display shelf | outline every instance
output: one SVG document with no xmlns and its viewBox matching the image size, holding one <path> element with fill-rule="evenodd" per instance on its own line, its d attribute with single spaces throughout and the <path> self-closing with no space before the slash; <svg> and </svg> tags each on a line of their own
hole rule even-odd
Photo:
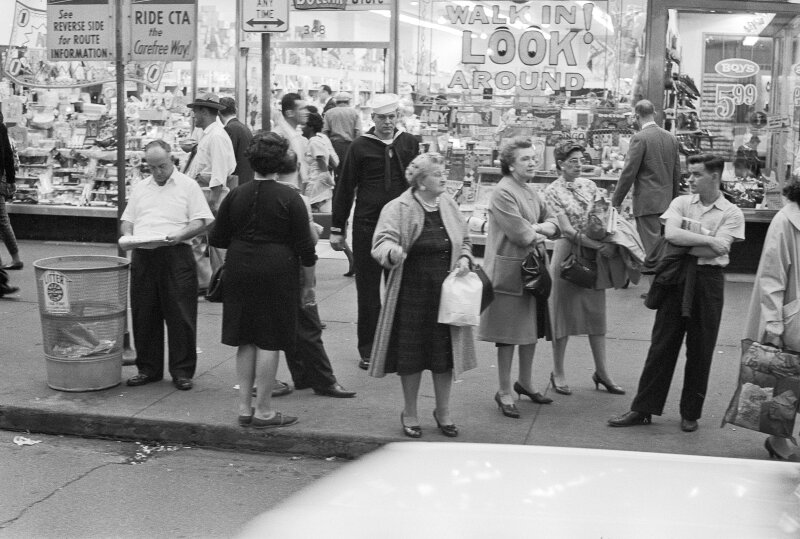
<svg viewBox="0 0 800 539">
<path fill-rule="evenodd" d="M 46 204 L 28 204 L 15 203 L 6 205 L 8 214 L 33 215 L 58 216 L 69 216 L 92 217 L 117 218 L 117 211 L 116 207 L 74 206 L 68 205 Z"/>
</svg>

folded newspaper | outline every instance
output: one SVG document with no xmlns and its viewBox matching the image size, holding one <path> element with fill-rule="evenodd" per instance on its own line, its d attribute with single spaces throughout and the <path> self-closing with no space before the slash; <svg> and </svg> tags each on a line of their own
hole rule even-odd
<svg viewBox="0 0 800 539">
<path fill-rule="evenodd" d="M 119 238 L 118 243 L 121 249 L 126 250 L 130 250 L 136 248 L 152 248 L 167 245 L 166 236 L 157 236 L 127 235 Z"/>
</svg>

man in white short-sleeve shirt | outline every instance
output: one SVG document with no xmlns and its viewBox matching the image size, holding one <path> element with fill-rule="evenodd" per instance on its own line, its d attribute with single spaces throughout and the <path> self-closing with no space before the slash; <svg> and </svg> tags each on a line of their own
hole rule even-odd
<svg viewBox="0 0 800 539">
<path fill-rule="evenodd" d="M 128 386 L 137 386 L 161 380 L 164 374 L 164 327 L 166 323 L 169 342 L 168 367 L 174 386 L 182 390 L 191 389 L 196 366 L 197 271 L 190 240 L 212 223 L 214 218 L 200 186 L 192 179 L 178 171 L 174 166 L 168 144 L 160 139 L 148 144 L 145 149 L 145 159 L 152 174 L 134 187 L 130 199 L 121 219 L 122 236 L 134 236 L 141 239 L 153 238 L 150 243 L 143 243 L 132 251 L 131 286 L 132 327 L 137 354 L 136 365 L 139 373 L 127 381 Z"/>
<path fill-rule="evenodd" d="M 684 317 L 684 282 L 666 285 L 655 319 L 649 352 L 630 411 L 608 421 L 611 426 L 618 427 L 651 424 L 651 415 L 662 415 L 678 356 L 685 337 L 686 357 L 683 388 L 680 401 L 681 429 L 686 432 L 694 432 L 698 427 L 697 421 L 701 416 L 722 313 L 724 298 L 724 275 L 722 269 L 728 265 L 730 247 L 733 242 L 744 240 L 745 223 L 742 211 L 723 197 L 720 187 L 724 161 L 715 155 L 691 155 L 688 160 L 690 194 L 675 198 L 660 218 L 665 226 L 664 238 L 672 244 L 689 248 L 687 261 L 696 265 L 689 315 Z"/>
</svg>

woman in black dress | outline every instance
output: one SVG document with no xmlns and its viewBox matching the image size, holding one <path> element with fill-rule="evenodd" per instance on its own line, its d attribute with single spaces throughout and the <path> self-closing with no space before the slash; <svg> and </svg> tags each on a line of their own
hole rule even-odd
<svg viewBox="0 0 800 539">
<path fill-rule="evenodd" d="M 255 172 L 255 179 L 231 191 L 221 204 L 215 225 L 210 235 L 210 245 L 227 249 L 224 284 L 222 344 L 237 346 L 237 375 L 239 386 L 239 425 L 260 428 L 280 427 L 294 423 L 298 419 L 271 409 L 271 394 L 278 365 L 279 351 L 293 346 L 296 333 L 297 310 L 289 307 L 313 301 L 314 295 L 316 257 L 306 207 L 299 194 L 289 187 L 276 182 L 278 172 L 283 168 L 289 146 L 289 142 L 276 133 L 262 132 L 254 136 L 246 153 Z M 251 404 L 254 381 L 257 388 L 255 406 Z"/>
<path fill-rule="evenodd" d="M 437 425 L 444 435 L 454 437 L 459 434 L 450 417 L 449 401 L 452 378 L 476 366 L 472 328 L 445 325 L 437 322 L 442 283 L 452 269 L 466 275 L 472 264 L 471 246 L 466 224 L 453 197 L 443 195 L 445 184 L 444 159 L 439 153 L 427 153 L 418 156 L 407 166 L 406 175 L 411 188 L 386 205 L 382 211 L 373 238 L 372 256 L 380 263 L 391 270 L 376 333 L 370 365 L 370 375 L 380 378 L 388 372 L 396 372 L 401 378 L 404 400 L 401 422 L 405 436 L 419 438 L 422 433 L 417 411 L 417 399 L 423 370 L 431 370 L 437 406 L 433 413 Z"/>
</svg>

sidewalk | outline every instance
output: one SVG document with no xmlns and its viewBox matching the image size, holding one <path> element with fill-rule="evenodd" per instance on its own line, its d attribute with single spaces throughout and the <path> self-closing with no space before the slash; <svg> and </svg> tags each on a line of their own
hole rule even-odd
<svg viewBox="0 0 800 539">
<path fill-rule="evenodd" d="M 0 429 L 188 444 L 234 449 L 282 452 L 328 456 L 356 457 L 389 442 L 409 440 L 402 435 L 399 419 L 402 397 L 399 379 L 394 374 L 376 380 L 357 368 L 356 337 L 356 304 L 354 279 L 341 276 L 347 269 L 347 261 L 322 241 L 318 247 L 317 296 L 321 317 L 328 324 L 323 337 L 337 377 L 345 388 L 359 392 L 355 399 L 332 399 L 304 390 L 276 400 L 277 408 L 301 419 L 293 427 L 264 431 L 242 428 L 236 424 L 235 349 L 219 344 L 222 306 L 200 300 L 198 326 L 199 361 L 193 391 L 177 391 L 168 380 L 132 389 L 123 381 L 137 373 L 135 366 L 124 367 L 122 384 L 108 390 L 78 393 L 60 392 L 47 386 L 33 264 L 39 258 L 75 254 L 116 255 L 116 245 L 23 241 L 20 247 L 25 269 L 9 273 L 13 284 L 22 287 L 20 294 L 0 300 L 0 313 L 4 328 L 0 351 L 4 377 L 0 378 Z M 725 310 L 703 418 L 696 434 L 680 432 L 678 407 L 683 357 L 679 363 L 665 413 L 650 426 L 617 429 L 606 426 L 606 419 L 629 409 L 649 344 L 654 313 L 641 304 L 642 285 L 608 293 L 608 359 L 616 381 L 629 392 L 621 397 L 595 390 L 591 378 L 593 367 L 587 338 L 571 338 L 568 348 L 568 381 L 575 394 L 565 397 L 547 390 L 555 402 L 547 407 L 520 401 L 521 420 L 503 418 L 492 399 L 497 387 L 494 344 L 477 342 L 479 365 L 453 386 L 451 412 L 462 434 L 456 439 L 445 438 L 435 427 L 433 390 L 429 375 L 424 375 L 419 407 L 423 430 L 422 441 L 500 443 L 629 450 L 764 459 L 761 434 L 729 426 L 718 428 L 734 388 L 738 370 L 741 328 L 752 285 L 752 276 L 734 275 L 727 282 Z M 534 362 L 534 387 L 544 392 L 552 365 L 551 344 L 541 340 Z M 290 382 L 285 363 L 280 366 L 278 378 Z"/>
</svg>

